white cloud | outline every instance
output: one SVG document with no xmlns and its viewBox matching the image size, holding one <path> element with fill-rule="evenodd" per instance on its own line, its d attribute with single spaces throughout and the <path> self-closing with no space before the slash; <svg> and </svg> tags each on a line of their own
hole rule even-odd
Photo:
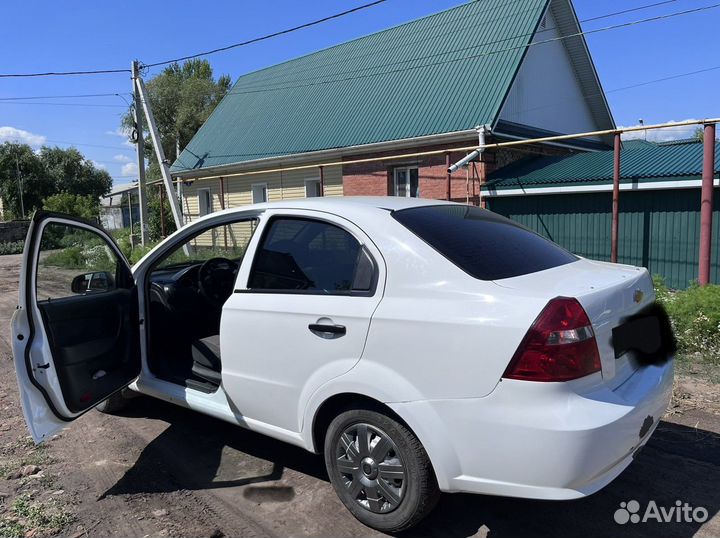
<svg viewBox="0 0 720 538">
<path fill-rule="evenodd" d="M 124 176 L 133 176 L 137 175 L 138 171 L 138 169 L 137 164 L 133 163 L 127 163 L 122 166 L 121 171 L 121 175 Z"/>
<path fill-rule="evenodd" d="M 646 139 L 653 142 L 662 142 L 666 141 L 690 138 L 694 135 L 695 131 L 699 125 L 692 125 L 680 126 L 642 131 L 635 131 L 622 134 L 622 140 L 641 139 Z M 691 119 L 681 121 L 692 121 Z M 618 128 L 623 129 L 620 125 Z"/>
<path fill-rule="evenodd" d="M 126 163 L 131 161 L 130 157 L 127 156 L 122 154 L 118 154 L 113 156 L 113 160 L 118 161 L 116 162 Z"/>
<path fill-rule="evenodd" d="M 118 127 L 114 130 L 109 130 L 105 131 L 105 135 L 113 136 L 121 138 L 124 145 L 128 147 L 135 148 L 135 144 L 134 144 L 128 139 L 128 135 L 122 127 Z"/>
<path fill-rule="evenodd" d="M 104 164 L 93 160 L 90 160 L 90 161 L 96 168 L 105 170 L 108 167 Z"/>
<path fill-rule="evenodd" d="M 36 148 L 43 145 L 46 140 L 45 136 L 32 133 L 18 128 L 7 126 L 0 126 L 0 142 L 10 141 L 28 144 Z"/>
</svg>

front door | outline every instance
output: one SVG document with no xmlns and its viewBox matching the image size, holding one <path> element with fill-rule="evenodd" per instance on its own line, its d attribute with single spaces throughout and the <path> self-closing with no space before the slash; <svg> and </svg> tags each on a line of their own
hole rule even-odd
<svg viewBox="0 0 720 538">
<path fill-rule="evenodd" d="M 34 441 L 39 442 L 131 382 L 140 372 L 139 332 L 137 292 L 128 263 L 110 236 L 100 228 L 90 223 L 64 215 L 41 212 L 36 212 L 28 232 L 23 257 L 19 288 L 19 305 L 12 319 L 13 353 L 25 418 Z"/>
<path fill-rule="evenodd" d="M 220 336 L 223 356 L 222 384 L 233 404 L 244 417 L 293 432 L 300 432 L 303 403 L 317 387 L 351 369 L 362 355 L 372 315 L 382 296 L 385 269 L 378 251 L 359 229 L 344 219 L 323 213 L 295 211 L 266 212 L 261 236 L 253 241 L 255 246 L 253 260 L 246 259 L 238 279 L 239 286 L 223 306 Z"/>
</svg>

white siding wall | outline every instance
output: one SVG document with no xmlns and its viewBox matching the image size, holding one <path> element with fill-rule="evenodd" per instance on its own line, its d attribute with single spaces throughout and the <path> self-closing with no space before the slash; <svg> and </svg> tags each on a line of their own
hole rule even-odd
<svg viewBox="0 0 720 538">
<path fill-rule="evenodd" d="M 530 46 L 501 112 L 499 119 L 532 127 L 563 133 L 585 132 L 599 129 L 594 120 L 584 97 L 570 60 L 562 40 Z M 532 41 L 542 41 L 559 37 L 554 19 L 548 9 L 545 21 L 545 32 L 541 26 Z"/>
<path fill-rule="evenodd" d="M 251 184 L 266 183 L 268 187 L 268 201 L 273 201 L 305 197 L 305 179 L 319 179 L 319 171 L 315 169 L 283 171 L 225 178 L 225 208 L 236 207 L 252 204 Z M 212 211 L 218 211 L 222 208 L 220 179 L 212 179 L 204 180 L 200 179 L 183 188 L 183 211 L 186 223 L 198 219 L 199 213 L 197 189 L 210 189 L 212 201 Z M 324 172 L 325 196 L 339 196 L 343 195 L 342 176 L 342 166 L 325 167 Z"/>
</svg>

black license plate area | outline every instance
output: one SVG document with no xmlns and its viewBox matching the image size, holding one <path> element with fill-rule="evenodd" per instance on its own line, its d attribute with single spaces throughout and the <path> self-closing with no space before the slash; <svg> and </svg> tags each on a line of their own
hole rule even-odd
<svg viewBox="0 0 720 538">
<path fill-rule="evenodd" d="M 663 308 L 656 304 L 640 313 L 630 317 L 612 330 L 612 341 L 615 358 L 619 358 L 631 350 L 639 360 L 645 363 L 657 363 L 664 362 L 675 353 L 677 347 L 669 318 Z"/>
</svg>

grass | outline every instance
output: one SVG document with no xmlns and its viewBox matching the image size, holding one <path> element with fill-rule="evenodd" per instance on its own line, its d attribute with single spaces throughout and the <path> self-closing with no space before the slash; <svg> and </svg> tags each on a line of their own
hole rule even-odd
<svg viewBox="0 0 720 538">
<path fill-rule="evenodd" d="M 0 530 L 4 531 L 0 536 L 24 536 L 26 532 L 33 529 L 45 533 L 57 533 L 72 523 L 75 519 L 73 515 L 59 507 L 56 501 L 51 499 L 43 502 L 35 499 L 32 494 L 26 493 L 17 497 L 12 503 L 11 510 L 14 515 L 3 516 L 0 522 Z"/>
</svg>

